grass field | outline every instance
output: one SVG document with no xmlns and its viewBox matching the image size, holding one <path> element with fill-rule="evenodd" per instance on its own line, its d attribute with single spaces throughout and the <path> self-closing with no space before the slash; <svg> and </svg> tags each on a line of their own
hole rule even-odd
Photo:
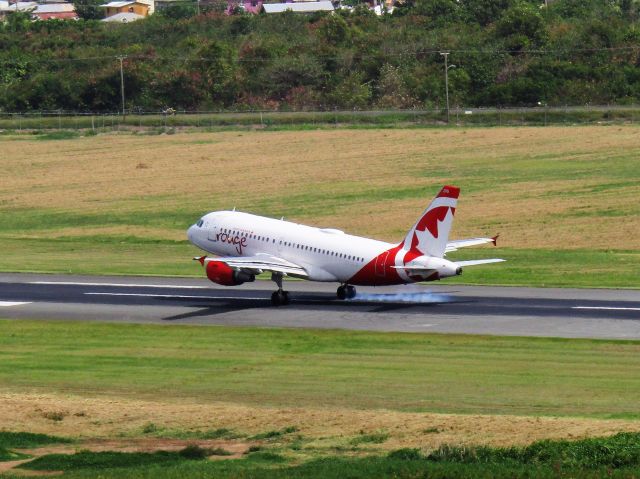
<svg viewBox="0 0 640 479">
<path fill-rule="evenodd" d="M 0 166 L 4 172 L 0 198 L 0 245 L 5 253 L 0 258 L 0 269 L 15 271 L 61 271 L 95 273 L 200 274 L 188 260 L 197 251 L 185 243 L 184 230 L 207 210 L 235 208 L 317 225 L 342 228 L 353 233 L 397 242 L 442 184 L 453 183 L 463 187 L 452 237 L 501 234 L 501 250 L 465 252 L 460 258 L 501 255 L 513 261 L 465 273 L 461 281 L 486 283 L 640 287 L 640 235 L 640 167 L 640 137 L 635 126 L 585 126 L 581 127 L 376 130 L 255 131 L 159 135 L 114 134 L 55 140 L 29 135 L 0 135 Z"/>
<path fill-rule="evenodd" d="M 423 477 L 557 477 L 559 470 L 568 477 L 611 477 L 630 477 L 640 464 L 640 424 L 636 401 L 640 390 L 640 342 L 512 338 L 446 335 L 148 325 L 0 320 L 0 471 L 65 471 L 65 477 L 259 477 Z M 574 440 L 613 435 L 622 431 L 630 432 L 610 439 L 530 444 L 543 439 Z M 19 464 L 35 456 L 36 461 Z"/>
<path fill-rule="evenodd" d="M 640 342 L 624 342 L 329 331 L 286 330 L 104 324 L 27 321 L 23 322 L 1 321 L 0 326 L 0 386 L 3 391 L 38 391 L 119 396 L 135 398 L 192 398 L 201 402 L 213 400 L 246 405 L 284 407 L 325 407 L 449 413 L 551 415 L 611 418 L 638 418 L 637 399 L 640 389 Z"/>
</svg>

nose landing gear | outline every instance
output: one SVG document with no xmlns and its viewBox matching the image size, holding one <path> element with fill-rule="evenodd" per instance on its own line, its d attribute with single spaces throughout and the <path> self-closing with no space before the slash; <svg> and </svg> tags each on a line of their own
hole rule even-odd
<svg viewBox="0 0 640 479">
<path fill-rule="evenodd" d="M 282 283 L 283 275 L 280 273 L 272 273 L 271 279 L 277 284 L 278 290 L 271 294 L 271 302 L 273 306 L 278 306 L 285 305 L 289 304 L 289 292 L 282 290 Z"/>
<path fill-rule="evenodd" d="M 340 286 L 339 286 L 337 290 L 337 297 L 342 300 L 347 299 L 353 299 L 356 295 L 356 289 L 354 286 L 345 284 Z"/>
</svg>

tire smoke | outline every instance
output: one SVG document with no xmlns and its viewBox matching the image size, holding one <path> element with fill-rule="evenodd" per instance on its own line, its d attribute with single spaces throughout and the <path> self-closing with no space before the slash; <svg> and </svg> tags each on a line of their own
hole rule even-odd
<svg viewBox="0 0 640 479">
<path fill-rule="evenodd" d="M 410 292 L 386 293 L 365 293 L 357 292 L 356 296 L 351 301 L 383 302 L 394 303 L 402 302 L 405 303 L 444 303 L 453 302 L 455 299 L 447 294 L 439 293 L 434 293 L 430 291 L 420 290 L 422 291 Z"/>
</svg>

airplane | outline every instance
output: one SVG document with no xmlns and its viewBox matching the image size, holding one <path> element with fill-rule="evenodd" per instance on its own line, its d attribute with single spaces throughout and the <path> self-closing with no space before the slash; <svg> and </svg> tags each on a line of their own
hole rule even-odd
<svg viewBox="0 0 640 479">
<path fill-rule="evenodd" d="M 404 284 L 437 280 L 462 274 L 464 267 L 506 261 L 496 258 L 453 262 L 445 258 L 445 254 L 466 247 L 491 243 L 495 246 L 498 238 L 476 238 L 448 241 L 460 189 L 454 186 L 444 186 L 398 245 L 363 237 L 349 235 L 340 230 L 329 228 L 319 228 L 237 211 L 217 211 L 206 214 L 187 230 L 187 237 L 192 244 L 217 257 L 201 256 L 193 258 L 201 263 L 209 280 L 223 286 L 235 286 L 254 281 L 256 276 L 264 272 L 269 272 L 278 289 L 270 296 L 273 306 L 289 304 L 289 293 L 283 290 L 283 278 L 287 276 L 312 281 L 341 283 L 336 292 L 339 299 L 353 299 L 356 295 L 356 286 L 378 286 Z"/>
</svg>

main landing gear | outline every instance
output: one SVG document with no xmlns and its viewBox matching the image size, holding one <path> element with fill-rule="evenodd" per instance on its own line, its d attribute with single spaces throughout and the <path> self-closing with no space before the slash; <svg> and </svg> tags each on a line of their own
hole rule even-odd
<svg viewBox="0 0 640 479">
<path fill-rule="evenodd" d="M 271 297 L 271 302 L 273 306 L 285 305 L 289 304 L 289 292 L 282 290 L 282 283 L 283 275 L 280 273 L 272 273 L 271 279 L 277 284 L 278 290 L 273 293 Z"/>
<path fill-rule="evenodd" d="M 345 284 L 340 286 L 339 286 L 337 290 L 337 297 L 342 300 L 347 299 L 353 299 L 356 295 L 356 289 L 354 286 Z"/>
</svg>

